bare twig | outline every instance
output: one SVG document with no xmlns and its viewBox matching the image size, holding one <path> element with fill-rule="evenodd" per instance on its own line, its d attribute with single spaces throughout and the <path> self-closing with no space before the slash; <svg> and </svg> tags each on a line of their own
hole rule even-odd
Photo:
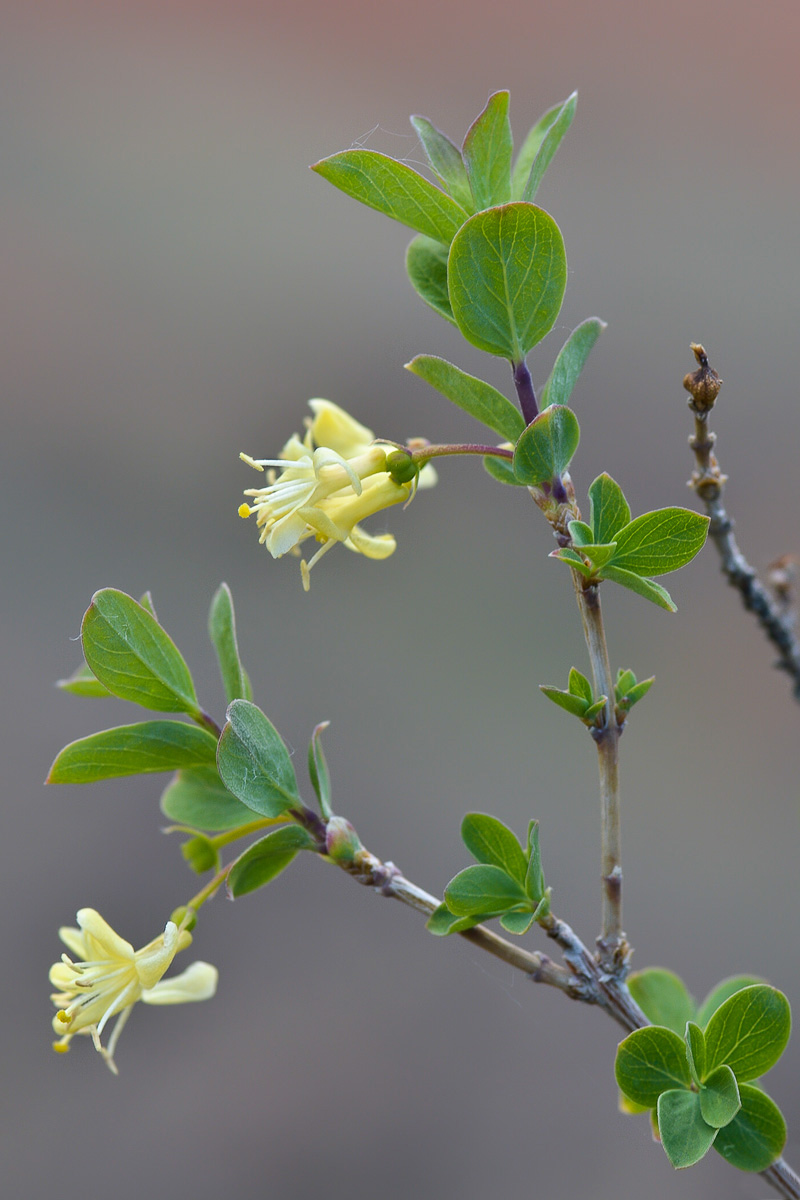
<svg viewBox="0 0 800 1200">
<path fill-rule="evenodd" d="M 700 368 L 684 378 L 684 387 L 690 394 L 689 407 L 695 417 L 695 433 L 688 441 L 695 455 L 696 467 L 689 484 L 703 503 L 711 520 L 709 534 L 720 555 L 722 570 L 731 585 L 739 591 L 745 608 L 755 613 L 760 625 L 780 654 L 775 666 L 791 675 L 794 684 L 793 691 L 796 699 L 800 702 L 800 648 L 794 632 L 792 619 L 782 603 L 773 599 L 742 554 L 733 535 L 733 523 L 721 500 L 726 476 L 720 471 L 713 449 L 716 437 L 708 428 L 708 418 L 722 384 L 721 379 L 709 365 L 708 357 L 702 345 L 692 343 L 692 349 Z"/>
</svg>

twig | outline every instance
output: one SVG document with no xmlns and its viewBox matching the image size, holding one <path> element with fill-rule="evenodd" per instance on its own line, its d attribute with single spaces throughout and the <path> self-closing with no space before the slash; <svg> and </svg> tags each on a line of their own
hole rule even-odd
<svg viewBox="0 0 800 1200">
<path fill-rule="evenodd" d="M 733 523 L 721 501 L 726 477 L 720 470 L 713 449 L 716 437 L 708 428 L 708 418 L 722 384 L 721 379 L 709 365 L 708 357 L 702 345 L 693 343 L 692 348 L 700 369 L 684 378 L 684 387 L 690 394 L 689 407 L 695 417 L 695 432 L 688 442 L 695 455 L 696 465 L 690 483 L 711 519 L 709 533 L 720 555 L 722 570 L 731 585 L 739 591 L 744 607 L 754 613 L 769 639 L 778 650 L 779 657 L 775 665 L 789 674 L 794 682 L 793 694 L 800 702 L 800 646 L 794 633 L 791 617 L 770 595 L 742 554 L 733 535 Z"/>
<path fill-rule="evenodd" d="M 601 934 L 597 941 L 599 958 L 606 972 L 623 978 L 631 953 L 622 926 L 621 814 L 620 809 L 618 744 L 621 731 L 615 716 L 614 691 L 597 584 L 589 586 L 576 570 L 572 574 L 592 670 L 595 700 L 607 696 L 602 726 L 591 732 L 597 745 L 601 803 L 601 844 L 603 895 L 602 901 Z"/>
</svg>

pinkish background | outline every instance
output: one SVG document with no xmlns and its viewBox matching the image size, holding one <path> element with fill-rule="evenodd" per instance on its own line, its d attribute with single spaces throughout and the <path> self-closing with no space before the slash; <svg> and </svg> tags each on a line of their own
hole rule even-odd
<svg viewBox="0 0 800 1200">
<path fill-rule="evenodd" d="M 527 500 L 493 484 L 477 464 L 444 464 L 437 490 L 386 516 L 399 550 L 382 566 L 336 551 L 315 572 L 311 596 L 302 594 L 296 563 L 270 561 L 235 511 L 249 476 L 236 454 L 271 455 L 300 424 L 308 396 L 336 399 L 385 437 L 473 438 L 477 426 L 401 368 L 417 352 L 439 352 L 508 390 L 507 368 L 468 348 L 415 297 L 402 272 L 409 232 L 344 198 L 306 170 L 319 157 L 357 142 L 420 162 L 407 114 L 422 112 L 459 140 L 491 90 L 509 86 L 518 139 L 545 108 L 580 87 L 578 117 L 539 194 L 565 234 L 571 271 L 562 321 L 530 362 L 540 381 L 570 327 L 594 312 L 610 323 L 573 399 L 584 433 L 574 473 L 581 494 L 603 468 L 621 480 L 635 509 L 688 502 L 690 423 L 681 386 L 693 338 L 704 341 L 726 383 L 715 424 L 739 539 L 756 565 L 797 550 L 798 344 L 798 7 L 795 3 L 474 3 L 46 3 L 1 5 L 3 434 L 2 669 L 5 681 L 3 1180 L 7 1196 L 129 1200 L 143 1196 L 341 1198 L 355 1194 L 469 1200 L 507 1196 L 733 1200 L 767 1195 L 762 1180 L 732 1171 L 713 1155 L 690 1173 L 674 1173 L 640 1121 L 618 1115 L 612 1067 L 617 1028 L 601 1015 L 534 987 L 463 943 L 432 940 L 413 916 L 304 859 L 267 891 L 204 911 L 194 949 L 221 969 L 218 999 L 202 1007 L 137 1010 L 120 1044 L 116 1080 L 82 1041 L 65 1060 L 51 1054 L 46 971 L 59 952 L 55 929 L 88 903 L 139 946 L 195 888 L 174 840 L 159 835 L 158 778 L 45 791 L 40 784 L 58 747 L 99 727 L 137 718 L 128 705 L 67 698 L 51 686 L 77 664 L 79 620 L 95 588 L 152 589 L 160 615 L 195 668 L 201 697 L 221 717 L 223 702 L 204 628 L 209 598 L 222 577 L 234 588 L 242 647 L 260 701 L 296 751 L 300 780 L 309 731 L 326 717 L 336 802 L 373 849 L 433 891 L 466 863 L 457 828 L 465 809 L 490 809 L 520 831 L 537 815 L 556 908 L 590 940 L 599 928 L 596 769 L 589 740 L 537 692 L 586 660 L 565 571 L 546 559 L 552 541 Z M 611 587 L 604 598 L 613 660 L 659 680 L 623 740 L 625 916 L 639 967 L 656 962 L 681 971 L 698 997 L 723 975 L 752 969 L 798 998 L 798 709 L 709 552 L 668 584 L 681 610 L 673 617 Z M 789 1159 L 800 1163 L 798 1046 L 767 1080 L 790 1119 Z"/>
</svg>

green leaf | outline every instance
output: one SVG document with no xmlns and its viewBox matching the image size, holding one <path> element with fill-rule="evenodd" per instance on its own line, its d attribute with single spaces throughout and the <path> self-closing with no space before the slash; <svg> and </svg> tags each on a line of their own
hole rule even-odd
<svg viewBox="0 0 800 1200">
<path fill-rule="evenodd" d="M 593 567 L 597 570 L 604 566 L 613 559 L 616 552 L 616 543 L 612 542 L 608 544 L 586 544 L 580 546 L 580 554 L 589 559 Z"/>
<path fill-rule="evenodd" d="M 785 1120 L 780 1110 L 770 1097 L 753 1085 L 745 1084 L 739 1087 L 741 1107 L 733 1119 L 721 1130 L 714 1144 L 715 1148 L 729 1164 L 741 1170 L 759 1172 L 764 1170 L 779 1158 L 786 1142 L 787 1132 Z"/>
<path fill-rule="evenodd" d="M 500 918 L 500 924 L 507 932 L 519 936 L 524 935 L 530 928 L 534 921 L 534 914 L 531 912 L 510 912 L 503 914 Z"/>
<path fill-rule="evenodd" d="M 480 915 L 467 917 L 461 917 L 451 913 L 446 904 L 442 903 L 433 912 L 426 924 L 426 929 L 435 936 L 445 936 L 472 928 L 481 922 L 484 916 Z"/>
<path fill-rule="evenodd" d="M 158 621 L 158 619 L 153 600 L 152 593 L 148 590 L 142 594 L 139 600 L 139 604 L 152 616 L 154 620 Z"/>
<path fill-rule="evenodd" d="M 663 1147 L 672 1166 L 678 1169 L 694 1165 L 704 1157 L 714 1142 L 718 1131 L 706 1123 L 702 1117 L 699 1094 L 693 1092 L 678 1090 L 671 1090 L 663 1093 L 658 1099 L 657 1110 L 659 1133 Z"/>
<path fill-rule="evenodd" d="M 289 825 L 268 834 L 248 848 L 234 863 L 228 876 L 227 885 L 230 895 L 235 898 L 264 886 L 281 873 L 301 850 L 316 850 L 316 844 L 312 835 L 301 826 Z"/>
<path fill-rule="evenodd" d="M 523 431 L 516 446 L 513 462 L 515 475 L 523 483 L 529 486 L 538 486 L 544 483 L 549 483 L 567 470 L 579 444 L 580 430 L 575 414 L 568 407 L 553 405 L 537 416 Z"/>
<path fill-rule="evenodd" d="M 536 124 L 530 129 L 521 146 L 514 164 L 512 175 L 512 199 L 522 199 L 532 166 L 547 132 L 564 105 L 560 103 L 546 111 Z"/>
<path fill-rule="evenodd" d="M 123 592 L 109 588 L 96 592 L 82 622 L 82 640 L 84 655 L 88 666 L 112 694 L 151 709 L 164 712 L 184 712 L 197 719 L 201 715 L 190 671 L 178 649 L 163 629 L 143 607 Z"/>
<path fill-rule="evenodd" d="M 577 91 L 572 93 L 564 103 L 554 121 L 549 125 L 533 163 L 521 198 L 526 201 L 533 201 L 542 179 L 554 155 L 573 120 L 577 103 Z"/>
<path fill-rule="evenodd" d="M 724 1063 L 731 1067 L 739 1082 L 747 1082 L 765 1074 L 780 1058 L 788 1042 L 791 1030 L 791 1012 L 788 1000 L 779 990 L 766 985 L 755 985 L 737 992 L 722 1004 L 708 1021 L 705 1033 L 709 1071 Z"/>
<path fill-rule="evenodd" d="M 487 455 L 482 459 L 484 468 L 492 478 L 501 483 L 514 486 L 523 486 L 513 473 L 513 462 L 509 459 Z"/>
<path fill-rule="evenodd" d="M 592 686 L 587 677 L 574 667 L 571 667 L 568 678 L 568 686 L 569 690 L 574 696 L 578 696 L 584 699 L 587 703 L 591 703 L 594 699 Z"/>
<path fill-rule="evenodd" d="M 668 592 L 662 586 L 631 571 L 621 569 L 616 566 L 616 560 L 599 567 L 597 573 L 601 579 L 607 579 L 631 590 L 670 612 L 676 612 L 677 608 Z"/>
<path fill-rule="evenodd" d="M 541 859 L 539 840 L 539 821 L 533 820 L 529 823 L 528 836 L 528 862 L 524 882 L 526 893 L 537 906 L 546 895 L 545 880 Z"/>
<path fill-rule="evenodd" d="M 682 980 L 674 973 L 662 968 L 653 967 L 631 974 L 628 980 L 628 987 L 633 998 L 651 1022 L 655 1025 L 664 1026 L 683 1037 L 687 1022 L 694 1018 L 695 1005 Z"/>
<path fill-rule="evenodd" d="M 515 907 L 528 906 L 528 899 L 521 885 L 497 865 L 475 865 L 467 868 L 455 876 L 445 888 L 445 901 L 450 911 L 457 915 L 472 916 L 479 914 L 497 915 Z"/>
<path fill-rule="evenodd" d="M 473 212 L 473 199 L 468 177 L 461 153 L 455 144 L 425 117 L 415 115 L 410 117 L 410 121 L 419 138 L 433 172 L 440 184 L 467 213 Z"/>
<path fill-rule="evenodd" d="M 406 365 L 406 369 L 421 378 L 465 411 L 509 441 L 516 442 L 525 427 L 524 419 L 519 411 L 509 399 L 489 384 L 478 378 L 470 375 L 443 359 L 433 355 L 418 355 Z"/>
<path fill-rule="evenodd" d="M 688 1021 L 684 1037 L 690 1071 L 696 1084 L 702 1083 L 706 1073 L 706 1052 L 704 1036 L 701 1028 L 692 1021 Z"/>
<path fill-rule="evenodd" d="M 614 534 L 617 545 L 614 567 L 644 576 L 657 576 L 677 570 L 692 560 L 704 545 L 708 530 L 709 518 L 689 510 L 673 507 L 642 514 Z"/>
<path fill-rule="evenodd" d="M 547 685 L 538 685 L 545 696 L 572 715 L 582 719 L 588 706 L 586 700 L 569 692 Z"/>
<path fill-rule="evenodd" d="M 594 573 L 594 569 L 591 564 L 587 564 L 578 552 L 569 547 L 565 547 L 553 551 L 547 556 L 556 559 L 577 570 L 586 578 L 590 578 Z"/>
<path fill-rule="evenodd" d="M 715 1128 L 721 1128 L 729 1124 L 741 1107 L 741 1101 L 736 1079 L 730 1067 L 722 1065 L 708 1075 L 700 1091 L 700 1107 L 703 1118 L 707 1124 Z"/>
<path fill-rule="evenodd" d="M 593 545 L 595 540 L 592 528 L 581 520 L 573 520 L 568 523 L 568 528 L 574 545 L 582 549 L 584 545 Z"/>
<path fill-rule="evenodd" d="M 636 685 L 637 680 L 633 670 L 627 669 L 619 668 L 615 685 L 615 698 L 618 702 L 624 697 L 629 689 Z"/>
<path fill-rule="evenodd" d="M 314 729 L 309 746 L 308 757 L 308 769 L 311 782 L 319 802 L 322 815 L 327 819 L 332 815 L 331 802 L 331 783 L 329 770 L 321 742 L 321 733 L 330 726 L 328 721 L 318 724 Z"/>
<path fill-rule="evenodd" d="M 583 718 L 585 722 L 590 722 L 604 709 L 608 698 L 604 694 L 593 704 L 585 710 Z"/>
<path fill-rule="evenodd" d="M 247 698 L 247 690 L 244 673 L 239 656 L 233 601 L 229 586 L 223 582 L 219 587 L 213 597 L 209 614 L 208 626 L 210 639 L 216 651 L 227 702 L 241 698 Z"/>
<path fill-rule="evenodd" d="M 724 1002 L 737 992 L 747 987 L 767 983 L 763 978 L 749 975 L 739 975 L 726 978 L 714 987 L 703 1001 L 699 1008 L 695 1019 L 700 1026 L 704 1028 L 713 1014 Z"/>
<path fill-rule="evenodd" d="M 618 1086 L 630 1099 L 649 1108 L 653 1107 L 662 1093 L 676 1087 L 689 1088 L 691 1081 L 684 1042 L 678 1034 L 668 1028 L 659 1026 L 650 1026 L 631 1033 L 618 1046 L 615 1067 L 615 1073 Z"/>
<path fill-rule="evenodd" d="M 646 695 L 655 680 L 655 676 L 637 683 L 619 697 L 619 704 L 628 711 L 641 699 Z"/>
<path fill-rule="evenodd" d="M 468 215 L 461 206 L 412 169 L 386 155 L 366 149 L 353 149 L 332 155 L 312 165 L 311 169 L 348 195 L 423 234 L 448 245 Z"/>
<path fill-rule="evenodd" d="M 495 817 L 482 813 L 469 813 L 464 817 L 461 827 L 461 837 L 466 847 L 478 863 L 491 864 L 500 868 L 520 884 L 524 885 L 528 862 L 516 835 L 504 824 Z"/>
<path fill-rule="evenodd" d="M 557 225 L 548 214 L 534 205 L 513 202 L 478 213 L 465 222 L 453 239 L 448 262 L 448 289 L 454 317 L 463 337 L 480 349 L 518 363 L 550 330 L 558 317 L 566 284 L 567 267 L 563 239 Z"/>
<path fill-rule="evenodd" d="M 475 210 L 484 210 L 493 205 L 506 204 L 511 198 L 511 164 L 513 147 L 511 130 L 508 115 L 509 91 L 499 91 L 490 96 L 486 106 L 467 132 L 462 149 L 462 155 L 471 187 Z"/>
<path fill-rule="evenodd" d="M 172 771 L 180 768 L 214 763 L 216 740 L 207 731 L 179 721 L 162 720 L 145 722 L 112 728 L 72 742 L 61 750 L 51 767 L 46 782 L 52 784 L 78 784 L 134 774 Z"/>
<path fill-rule="evenodd" d="M 86 664 L 82 663 L 68 678 L 58 680 L 56 684 L 58 688 L 71 694 L 98 698 L 111 696 L 109 690 L 99 681 L 91 670 Z"/>
<path fill-rule="evenodd" d="M 295 774 L 288 751 L 273 725 L 258 707 L 248 701 L 236 700 L 228 707 L 226 724 L 220 737 L 217 758 L 220 776 L 228 789 L 251 810 L 265 817 L 277 817 L 300 803 Z"/>
<path fill-rule="evenodd" d="M 455 325 L 455 320 L 450 303 L 447 281 L 448 248 L 439 242 L 420 234 L 411 241 L 406 252 L 406 270 L 412 286 L 427 304 L 448 321 Z"/>
<path fill-rule="evenodd" d="M 629 505 L 619 485 L 607 473 L 603 473 L 594 480 L 589 489 L 590 509 L 590 523 L 594 532 L 594 541 L 600 544 L 614 542 L 617 532 L 630 523 L 631 517 Z"/>
<path fill-rule="evenodd" d="M 226 831 L 251 822 L 253 818 L 252 812 L 227 790 L 221 780 L 215 764 L 182 769 L 175 775 L 162 794 L 160 802 L 161 812 L 169 819 L 179 824 L 206 831 Z"/>
<path fill-rule="evenodd" d="M 593 317 L 583 322 L 573 331 L 560 351 L 549 377 L 542 390 L 539 400 L 539 406 L 541 410 L 553 403 L 567 405 L 590 352 L 602 331 L 606 328 L 606 323 L 597 318 Z"/>
</svg>

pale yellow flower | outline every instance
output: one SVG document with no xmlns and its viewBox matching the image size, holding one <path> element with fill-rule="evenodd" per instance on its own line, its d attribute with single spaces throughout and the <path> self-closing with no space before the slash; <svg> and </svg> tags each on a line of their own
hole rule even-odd
<svg viewBox="0 0 800 1200">
<path fill-rule="evenodd" d="M 76 914 L 79 928 L 61 927 L 58 935 L 75 957 L 71 959 L 66 953 L 50 970 L 50 982 L 59 990 L 50 997 L 58 1010 L 53 1020 L 53 1028 L 60 1037 L 54 1044 L 55 1051 L 66 1052 L 73 1036 L 80 1034 L 91 1036 L 95 1047 L 115 1075 L 117 1071 L 113 1056 L 116 1044 L 133 1005 L 139 1000 L 151 1004 L 170 1004 L 207 999 L 215 994 L 218 974 L 215 967 L 196 961 L 180 975 L 161 981 L 177 952 L 187 947 L 193 939 L 188 931 L 168 921 L 163 933 L 138 951 L 115 932 L 95 910 L 85 907 Z M 107 1047 L 101 1045 L 100 1039 L 106 1025 L 113 1016 L 118 1017 Z"/>
<path fill-rule="evenodd" d="M 397 544 L 390 534 L 368 534 L 359 523 L 376 512 L 412 497 L 417 481 L 398 482 L 387 469 L 387 456 L 397 447 L 376 442 L 372 432 L 330 401 L 315 398 L 309 402 L 315 417 L 307 421 L 305 437 L 293 436 L 275 460 L 258 460 L 241 453 L 242 460 L 259 471 L 269 468 L 267 487 L 247 489 L 244 494 L 253 499 L 239 507 L 241 517 L 255 516 L 261 531 L 260 540 L 275 559 L 288 552 L 299 553 L 300 543 L 313 536 L 322 545 L 308 562 L 302 562 L 303 587 L 308 590 L 310 569 L 335 543 L 342 543 L 351 550 L 376 560 L 391 556 Z M 433 468 L 425 465 L 419 476 L 422 487 L 435 481 Z"/>
</svg>

